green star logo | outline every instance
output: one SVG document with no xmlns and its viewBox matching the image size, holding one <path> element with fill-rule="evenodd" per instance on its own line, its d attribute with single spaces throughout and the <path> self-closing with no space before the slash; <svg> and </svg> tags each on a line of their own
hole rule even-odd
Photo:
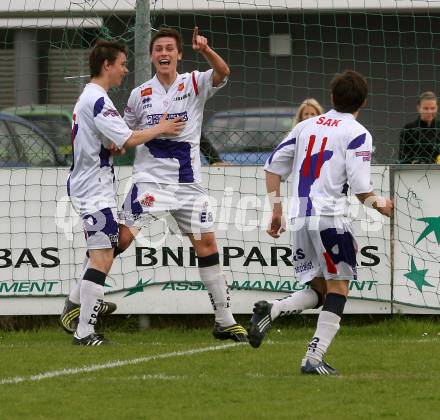
<svg viewBox="0 0 440 420">
<path fill-rule="evenodd" d="M 144 292 L 144 288 L 151 282 L 151 279 L 145 282 L 144 283 L 142 278 L 139 278 L 138 282 L 137 283 L 133 288 L 129 289 L 127 293 L 123 296 L 126 297 L 127 297 L 140 292 Z"/>
<path fill-rule="evenodd" d="M 431 232 L 434 232 L 436 237 L 437 242 L 440 246 L 440 217 L 428 217 L 424 218 L 420 218 L 416 220 L 418 220 L 427 223 L 426 227 L 419 237 L 416 243 L 416 244 L 420 242 L 423 238 L 427 237 Z"/>
<path fill-rule="evenodd" d="M 411 271 L 403 275 L 406 277 L 410 280 L 413 281 L 419 291 L 422 292 L 422 288 L 423 286 L 434 287 L 434 286 L 427 282 L 425 279 L 426 274 L 428 270 L 426 269 L 422 270 L 418 270 L 414 262 L 414 260 L 412 256 L 411 259 Z"/>
</svg>

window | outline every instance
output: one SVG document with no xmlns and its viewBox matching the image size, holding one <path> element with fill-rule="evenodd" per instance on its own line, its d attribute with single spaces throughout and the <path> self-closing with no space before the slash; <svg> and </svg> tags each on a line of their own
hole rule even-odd
<svg viewBox="0 0 440 420">
<path fill-rule="evenodd" d="M 15 139 L 19 145 L 20 153 L 20 163 L 29 166 L 34 166 L 38 167 L 43 166 L 56 166 L 56 160 L 54 152 L 45 139 L 28 127 L 16 122 L 9 122 L 10 126 L 15 133 Z"/>
<path fill-rule="evenodd" d="M 17 150 L 14 144 L 13 139 L 4 121 L 0 121 L 0 167 L 17 166 L 19 159 L 18 155 Z"/>
</svg>

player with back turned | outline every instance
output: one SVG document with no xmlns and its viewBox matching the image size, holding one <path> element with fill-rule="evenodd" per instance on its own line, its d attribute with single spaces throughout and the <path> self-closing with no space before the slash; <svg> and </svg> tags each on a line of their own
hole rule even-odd
<svg viewBox="0 0 440 420">
<path fill-rule="evenodd" d="M 277 239 L 283 231 L 283 213 L 280 198 L 280 182 L 292 175 L 292 195 L 290 212 L 295 273 L 301 284 L 310 286 L 283 299 L 270 302 L 262 301 L 256 302 L 249 332 L 249 342 L 254 347 L 259 347 L 265 335 L 271 327 L 274 320 L 280 316 L 299 313 L 304 310 L 323 306 L 318 319 L 315 333 L 309 344 L 301 365 L 301 372 L 305 374 L 334 375 L 338 372 L 324 361 L 323 357 L 340 327 L 340 323 L 349 291 L 349 281 L 356 278 L 356 259 L 357 245 L 351 230 L 351 220 L 348 214 L 347 192 L 349 187 L 361 202 L 374 208 L 382 214 L 389 217 L 393 208 L 393 201 L 377 196 L 372 192 L 370 166 L 372 147 L 372 136 L 356 119 L 360 109 L 366 102 L 369 87 L 363 75 L 349 70 L 335 76 L 331 84 L 333 109 L 325 114 L 311 118 L 298 124 L 272 153 L 265 165 L 267 190 L 272 202 L 272 219 L 267 233 Z"/>
<path fill-rule="evenodd" d="M 204 107 L 207 100 L 225 85 L 230 71 L 224 60 L 209 46 L 206 38 L 199 35 L 197 26 L 193 31 L 192 47 L 206 59 L 211 68 L 203 72 L 195 71 L 181 74 L 177 73 L 177 66 L 182 57 L 183 47 L 181 35 L 174 28 L 160 28 L 152 37 L 150 45 L 151 60 L 156 70 L 156 75 L 132 91 L 124 115 L 124 119 L 130 127 L 149 130 L 153 129 L 165 111 L 171 117 L 178 117 L 187 122 L 186 127 L 178 137 L 171 139 L 166 136 L 158 136 L 147 144 L 137 147 L 133 171 L 133 185 L 124 202 L 122 215 L 125 219 L 126 228 L 121 231 L 121 240 L 119 246 L 122 250 L 126 249 L 144 224 L 143 216 L 150 215 L 157 217 L 170 213 L 176 221 L 182 233 L 188 237 L 196 252 L 200 277 L 208 292 L 215 315 L 214 337 L 218 339 L 230 339 L 234 341 L 247 341 L 247 332 L 241 325 L 237 324 L 232 314 L 229 292 L 221 267 L 214 226 L 214 214 L 207 193 L 201 185 L 200 141 Z"/>
</svg>

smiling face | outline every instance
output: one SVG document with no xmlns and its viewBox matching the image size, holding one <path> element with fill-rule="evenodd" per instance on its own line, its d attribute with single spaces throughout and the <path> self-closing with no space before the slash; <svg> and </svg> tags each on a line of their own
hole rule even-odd
<svg viewBox="0 0 440 420">
<path fill-rule="evenodd" d="M 422 100 L 418 106 L 417 105 L 417 109 L 420 114 L 420 119 L 425 122 L 429 124 L 436 118 L 436 116 L 438 108 L 437 101 L 433 99 L 425 99 L 427 100 Z"/>
<path fill-rule="evenodd" d="M 171 37 L 161 37 L 154 41 L 152 48 L 151 59 L 154 66 L 155 66 L 156 72 L 159 77 L 174 78 L 177 71 L 177 65 L 178 61 L 182 59 L 182 54 L 178 52 L 177 44 L 175 38 Z"/>
<path fill-rule="evenodd" d="M 112 88 L 121 86 L 123 79 L 128 73 L 127 63 L 127 59 L 125 53 L 120 52 L 117 57 L 114 63 L 110 64 L 106 61 L 104 65 L 108 66 L 107 67 L 108 74 L 110 85 Z"/>
</svg>

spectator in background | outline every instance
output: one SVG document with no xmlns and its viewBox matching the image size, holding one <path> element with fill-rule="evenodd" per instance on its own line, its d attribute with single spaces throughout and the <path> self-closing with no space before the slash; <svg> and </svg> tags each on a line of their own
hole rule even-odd
<svg viewBox="0 0 440 420">
<path fill-rule="evenodd" d="M 323 114 L 323 108 L 316 99 L 312 98 L 308 98 L 303 101 L 299 107 L 297 112 L 293 120 L 292 129 L 299 123 L 309 118 Z"/>
<path fill-rule="evenodd" d="M 406 124 L 400 134 L 400 142 L 399 163 L 418 164 L 423 164 L 440 163 L 440 121 L 436 119 L 438 108 L 438 103 L 436 95 L 432 92 L 428 91 L 421 94 L 418 101 L 417 108 L 419 115 L 417 119 L 413 122 Z"/>
</svg>

